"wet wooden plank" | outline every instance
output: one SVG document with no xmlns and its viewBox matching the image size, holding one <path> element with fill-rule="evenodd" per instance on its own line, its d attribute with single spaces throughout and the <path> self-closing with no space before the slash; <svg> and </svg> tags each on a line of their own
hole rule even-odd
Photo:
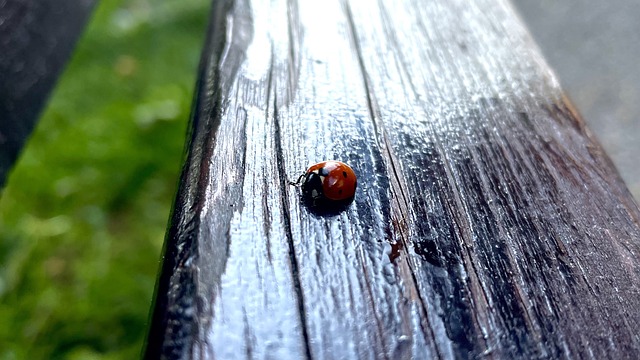
<svg viewBox="0 0 640 360">
<path fill-rule="evenodd" d="M 2 187 L 10 169 L 34 127 L 41 110 L 46 100 L 84 27 L 95 2 L 94 0 L 2 0 L 0 4 L 0 188 Z"/>
<path fill-rule="evenodd" d="M 640 220 L 640 212 L 611 164 L 568 101 L 509 4 L 500 0 L 459 1 L 253 1 L 215 1 L 209 38 L 205 48 L 193 115 L 189 149 L 166 243 L 147 349 L 146 358 L 311 358 L 318 359 L 411 358 L 628 358 L 640 351 Z M 304 206 L 297 188 L 289 186 L 311 163 L 334 158 L 351 164 L 360 179 L 355 201 L 346 211 L 334 216 L 318 216 Z"/>
</svg>

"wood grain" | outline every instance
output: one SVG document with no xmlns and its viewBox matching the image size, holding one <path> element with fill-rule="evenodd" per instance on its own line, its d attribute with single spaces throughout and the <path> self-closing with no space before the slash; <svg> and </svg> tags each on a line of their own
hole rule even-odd
<svg viewBox="0 0 640 360">
<path fill-rule="evenodd" d="M 214 1 L 211 28 L 204 52 L 187 157 L 167 238 L 146 353 L 146 358 L 407 359 L 501 358 L 626 359 L 640 352 L 640 212 L 610 162 L 564 95 L 553 75 L 508 3 L 496 0 L 372 1 L 236 1 Z M 317 216 L 302 204 L 298 188 L 289 185 L 312 163 L 333 158 L 350 164 L 358 174 L 359 185 L 353 205 L 336 216 Z"/>
</svg>

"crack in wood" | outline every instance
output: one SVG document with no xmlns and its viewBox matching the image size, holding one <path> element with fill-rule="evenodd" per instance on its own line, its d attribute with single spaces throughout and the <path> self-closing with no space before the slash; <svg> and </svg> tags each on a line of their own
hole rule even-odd
<svg viewBox="0 0 640 360">
<path fill-rule="evenodd" d="M 377 106 L 373 89 L 369 82 L 368 76 L 363 59 L 359 41 L 348 0 L 344 0 L 342 4 L 347 21 L 350 38 L 352 42 L 359 67 L 363 83 L 365 90 L 367 106 L 369 111 L 369 115 L 375 130 L 376 139 L 383 155 L 388 173 L 391 173 L 391 191 L 392 205 L 391 210 L 392 218 L 396 217 L 400 221 L 395 221 L 398 238 L 397 240 L 404 244 L 399 250 L 409 251 L 407 245 L 409 236 L 407 226 L 396 226 L 401 224 L 405 224 L 409 221 L 410 215 L 404 210 L 410 208 L 408 199 L 404 192 L 404 188 L 393 156 Z M 418 288 L 415 284 L 416 280 L 414 271 L 405 254 L 406 257 L 398 259 L 401 263 L 401 267 L 408 267 L 408 272 L 411 276 L 407 284 L 410 294 L 417 299 L 422 313 L 425 314 L 422 318 L 421 324 L 423 333 L 430 335 L 431 339 L 435 345 L 435 349 L 439 358 L 442 358 L 437 342 L 436 337 L 428 323 L 428 318 L 426 315 L 426 304 Z M 399 195 L 402 200 L 402 204 L 398 201 Z M 380 322 L 377 316 L 375 321 Z"/>
<path fill-rule="evenodd" d="M 274 141 L 278 171 L 277 173 L 280 180 L 280 185 L 282 190 L 281 203 L 283 210 L 284 229 L 289 247 L 289 253 L 291 270 L 294 288 L 297 300 L 305 354 L 307 359 L 311 360 L 313 359 L 310 347 L 310 338 L 308 334 L 308 327 L 306 318 L 304 296 L 299 275 L 299 266 L 295 251 L 294 242 L 294 237 L 292 233 L 289 202 L 289 182 L 286 176 L 286 169 L 284 163 L 281 135 L 278 113 L 278 102 L 275 92 L 270 92 L 273 97 Z M 270 71 L 274 71 L 273 66 Z"/>
</svg>

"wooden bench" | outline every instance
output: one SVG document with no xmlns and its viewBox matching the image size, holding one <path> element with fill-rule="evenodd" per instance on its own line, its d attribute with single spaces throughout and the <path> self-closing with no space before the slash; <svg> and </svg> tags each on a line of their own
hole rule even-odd
<svg viewBox="0 0 640 360">
<path fill-rule="evenodd" d="M 640 350 L 640 261 L 640 212 L 611 164 L 569 102 L 508 3 L 494 0 L 417 2 L 407 1 L 331 1 L 215 2 L 193 112 L 188 153 L 167 239 L 147 349 L 146 358 L 416 358 L 630 358 Z M 315 216 L 300 200 L 298 189 L 289 185 L 310 163 L 333 158 L 352 164 L 360 180 L 353 206 L 336 216 Z"/>
<path fill-rule="evenodd" d="M 3 186 L 9 171 L 34 127 L 47 96 L 53 87 L 75 44 L 88 18 L 95 0 L 39 0 L 35 1 L 5 0 L 0 2 L 0 189 Z"/>
</svg>

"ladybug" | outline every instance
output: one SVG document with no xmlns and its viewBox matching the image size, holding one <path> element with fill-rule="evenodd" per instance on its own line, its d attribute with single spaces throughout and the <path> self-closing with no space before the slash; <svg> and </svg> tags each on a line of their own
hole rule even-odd
<svg viewBox="0 0 640 360">
<path fill-rule="evenodd" d="M 333 160 L 329 160 L 312 165 L 306 171 L 298 180 L 299 185 L 301 181 L 302 194 L 305 201 L 313 207 L 324 206 L 337 206 L 349 204 L 353 200 L 357 184 L 357 178 L 352 168 L 343 162 Z"/>
</svg>

